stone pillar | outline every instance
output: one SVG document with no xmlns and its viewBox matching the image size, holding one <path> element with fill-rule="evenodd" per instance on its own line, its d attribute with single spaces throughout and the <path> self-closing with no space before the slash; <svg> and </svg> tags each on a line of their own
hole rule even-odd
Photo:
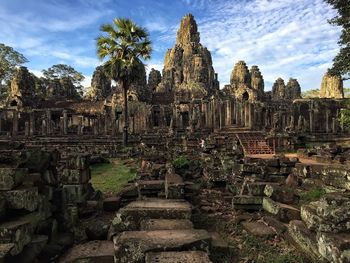
<svg viewBox="0 0 350 263">
<path fill-rule="evenodd" d="M 309 125 L 310 133 L 313 133 L 314 131 L 314 119 L 313 110 L 310 109 L 309 112 Z"/>
<path fill-rule="evenodd" d="M 29 132 L 31 137 L 34 136 L 35 132 L 35 114 L 36 113 L 32 112 L 30 114 L 30 132 Z"/>
<path fill-rule="evenodd" d="M 47 110 L 46 115 L 46 121 L 47 135 L 51 135 L 52 130 L 51 127 L 51 111 L 49 110 Z"/>
<path fill-rule="evenodd" d="M 337 126 L 336 119 L 334 116 L 332 119 L 332 131 L 335 135 L 337 132 Z"/>
<path fill-rule="evenodd" d="M 221 130 L 223 125 L 222 124 L 223 119 L 222 112 L 223 110 L 222 103 L 220 100 L 218 104 L 219 112 L 219 129 Z"/>
<path fill-rule="evenodd" d="M 25 135 L 27 138 L 30 134 L 30 125 L 29 121 L 25 121 Z"/>
<path fill-rule="evenodd" d="M 325 129 L 326 133 L 329 133 L 329 112 L 330 114 L 329 110 L 326 110 L 326 112 L 325 117 L 326 115 L 325 120 Z"/>
<path fill-rule="evenodd" d="M 45 136 L 46 136 L 47 130 L 47 128 L 46 119 L 43 119 L 42 122 L 42 135 Z"/>
<path fill-rule="evenodd" d="M 64 110 L 63 113 L 63 134 L 66 135 L 68 134 L 68 114 L 66 110 Z"/>
<path fill-rule="evenodd" d="M 16 136 L 18 133 L 18 113 L 17 111 L 13 111 L 13 125 L 12 136 Z"/>
<path fill-rule="evenodd" d="M 344 109 L 340 109 L 340 118 L 341 122 L 340 123 L 341 133 L 345 132 L 344 131 Z"/>
</svg>

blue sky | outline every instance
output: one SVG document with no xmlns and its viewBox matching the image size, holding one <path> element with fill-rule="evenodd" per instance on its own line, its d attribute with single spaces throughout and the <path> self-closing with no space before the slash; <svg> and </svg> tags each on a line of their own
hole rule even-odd
<svg viewBox="0 0 350 263">
<path fill-rule="evenodd" d="M 114 17 L 128 17 L 149 30 L 153 44 L 152 60 L 147 62 L 147 69 L 155 68 L 161 70 L 165 51 L 174 45 L 177 31 L 182 16 L 191 12 L 195 17 L 199 28 L 202 44 L 211 51 L 215 71 L 219 73 L 221 87 L 228 82 L 234 64 L 239 60 L 245 60 L 249 66 L 258 65 L 265 79 L 265 90 L 270 90 L 275 79 L 282 77 L 287 81 L 289 77 L 297 78 L 303 90 L 314 88 L 319 88 L 322 76 L 331 63 L 339 48 L 337 43 L 341 29 L 327 24 L 327 20 L 337 14 L 322 0 L 162 0 L 60 0 L 1 0 L 0 11 L 0 42 L 13 47 L 25 55 L 31 61 L 25 65 L 34 73 L 40 75 L 41 70 L 59 63 L 69 64 L 85 75 L 84 86 L 89 86 L 94 68 L 101 63 L 96 57 L 96 39 L 100 34 L 99 28 L 102 23 L 110 23 Z"/>
</svg>

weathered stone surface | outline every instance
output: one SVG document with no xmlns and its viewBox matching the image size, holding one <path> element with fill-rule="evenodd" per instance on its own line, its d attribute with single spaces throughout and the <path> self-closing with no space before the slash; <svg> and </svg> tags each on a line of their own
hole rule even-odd
<svg viewBox="0 0 350 263">
<path fill-rule="evenodd" d="M 23 251 L 18 255 L 8 258 L 9 262 L 15 262 L 26 263 L 35 262 L 35 261 L 40 253 L 44 247 L 48 242 L 48 236 L 42 235 L 33 235 L 32 239 L 30 243 L 24 247 Z"/>
<path fill-rule="evenodd" d="M 147 220 L 142 220 L 140 224 L 140 230 L 171 230 L 188 229 L 192 229 L 193 225 L 191 221 L 186 219 L 145 219 Z"/>
<path fill-rule="evenodd" d="M 272 236 L 276 234 L 276 233 L 273 229 L 262 222 L 258 221 L 250 221 L 252 222 L 245 221 L 247 222 L 242 222 L 243 227 L 250 233 L 253 235 L 262 237 L 263 236 Z"/>
<path fill-rule="evenodd" d="M 85 201 L 86 199 L 86 193 L 84 185 L 64 185 L 62 188 L 62 197 L 63 203 L 67 204 L 70 203 L 81 203 Z"/>
<path fill-rule="evenodd" d="M 348 194 L 332 193 L 333 194 L 328 194 L 321 199 L 321 200 L 304 205 L 301 208 L 301 217 L 309 229 L 317 231 L 336 233 L 345 232 L 350 232 L 350 212 L 348 208 L 350 205 L 350 199 Z"/>
<path fill-rule="evenodd" d="M 284 100 L 286 97 L 286 87 L 283 79 L 282 78 L 278 78 L 273 85 L 272 90 L 272 99 L 277 101 L 280 100 Z"/>
<path fill-rule="evenodd" d="M 16 255 L 20 253 L 24 247 L 26 245 L 31 241 L 32 235 L 34 229 L 29 220 L 20 218 L 22 219 L 15 220 L 8 222 L 0 224 L 0 243 L 13 243 L 14 245 L 12 249 L 11 250 L 11 255 Z"/>
<path fill-rule="evenodd" d="M 206 252 L 200 251 L 184 251 L 182 252 L 161 252 L 147 253 L 146 255 L 145 262 L 148 263 L 176 263 L 180 262 L 193 263 L 211 263 L 211 262 Z"/>
<path fill-rule="evenodd" d="M 150 199 L 146 200 L 133 202 L 122 208 L 118 211 L 115 217 L 112 222 L 109 233 L 109 237 L 112 237 L 116 233 L 128 230 L 136 230 L 140 229 L 140 224 L 142 220 L 146 218 L 161 219 L 191 219 L 191 211 L 192 209 L 189 203 L 182 200 Z"/>
<path fill-rule="evenodd" d="M 345 263 L 350 262 L 350 233 L 344 233 L 332 234 L 319 232 L 317 235 L 318 252 L 326 259 L 333 263 Z"/>
<path fill-rule="evenodd" d="M 6 258 L 7 256 L 7 259 L 10 254 L 11 249 L 16 245 L 12 243 L 3 243 L 5 244 L 0 244 L 0 262 L 6 262 Z"/>
<path fill-rule="evenodd" d="M 97 66 L 95 70 L 92 77 L 91 83 L 91 87 L 89 93 L 89 98 L 95 100 L 103 100 L 108 97 L 111 93 L 111 82 L 110 78 L 106 75 L 102 67 L 103 66 Z"/>
<path fill-rule="evenodd" d="M 28 170 L 24 168 L 0 168 L 0 190 L 10 190 L 17 186 L 19 186 L 24 180 L 28 173 Z"/>
<path fill-rule="evenodd" d="M 184 185 L 182 177 L 176 174 L 172 173 L 167 173 L 165 177 L 165 195 L 167 199 L 180 199 L 184 197 Z"/>
<path fill-rule="evenodd" d="M 332 75 L 327 72 L 323 77 L 321 84 L 320 93 L 320 97 L 323 98 L 344 98 L 343 83 L 342 79 L 340 75 Z"/>
<path fill-rule="evenodd" d="M 237 204 L 248 204 L 261 205 L 262 203 L 262 199 L 264 199 L 260 196 L 256 196 L 242 195 L 236 195 L 235 197 L 234 195 L 232 202 L 234 205 Z"/>
<path fill-rule="evenodd" d="M 12 209 L 24 209 L 29 211 L 33 211 L 37 209 L 39 200 L 38 191 L 39 190 L 35 187 L 22 187 L 17 189 L 4 192 L 2 194 L 6 201 L 9 208 Z"/>
<path fill-rule="evenodd" d="M 273 201 L 271 198 L 265 197 L 264 196 L 262 206 L 264 210 L 272 214 L 277 216 L 282 222 L 288 222 L 292 220 L 299 220 L 300 218 L 300 210 L 292 206 L 277 202 Z"/>
<path fill-rule="evenodd" d="M 262 99 L 264 95 L 264 82 L 263 77 L 257 65 L 251 67 L 250 72 L 247 66 L 244 61 L 238 61 L 235 65 L 233 70 L 232 70 L 230 79 L 230 83 L 227 87 L 230 93 L 240 99 L 254 101 Z"/>
<path fill-rule="evenodd" d="M 146 252 L 149 252 L 163 250 L 175 250 L 179 249 L 184 250 L 195 250 L 208 251 L 210 244 L 210 236 L 208 232 L 204 230 L 159 230 L 157 231 L 127 231 L 113 237 L 113 239 L 115 250 L 115 254 L 116 262 L 123 263 L 133 263 L 140 262 L 145 256 Z"/>
<path fill-rule="evenodd" d="M 26 67 L 19 67 L 15 73 L 13 78 L 11 82 L 11 88 L 9 98 L 12 99 L 20 98 L 21 102 L 25 105 L 31 103 L 35 96 L 35 80 Z"/>
<path fill-rule="evenodd" d="M 152 68 L 149 74 L 148 79 L 148 89 L 152 92 L 156 91 L 156 89 L 158 85 L 161 81 L 162 79 L 160 71 L 156 70 L 153 68 Z"/>
<path fill-rule="evenodd" d="M 103 200 L 103 209 L 106 211 L 110 212 L 117 211 L 120 207 L 120 201 L 121 203 L 120 197 L 108 197 Z"/>
<path fill-rule="evenodd" d="M 320 261 L 318 262 L 323 262 L 321 256 L 319 255 L 317 243 L 316 234 L 308 229 L 305 224 L 301 221 L 297 220 L 294 220 L 289 223 L 288 228 L 288 232 L 295 242 L 305 251 L 310 255 L 314 257 Z"/>
<path fill-rule="evenodd" d="M 301 97 L 301 88 L 297 80 L 298 79 L 290 78 L 286 86 L 286 88 L 285 99 L 292 100 L 296 99 L 300 99 Z"/>
<path fill-rule="evenodd" d="M 87 183 L 90 179 L 91 177 L 91 173 L 90 169 L 86 169 L 82 170 L 78 169 L 63 169 L 60 179 L 60 182 L 64 184 L 83 184 Z"/>
<path fill-rule="evenodd" d="M 190 14 L 183 17 L 180 27 L 177 33 L 177 37 L 175 47 L 167 51 L 165 57 L 164 62 L 163 77 L 161 82 L 157 88 L 157 92 L 169 92 L 174 91 L 178 93 L 178 96 L 186 96 L 198 98 L 202 98 L 208 94 L 213 93 L 218 87 L 218 83 L 215 77 L 214 70 L 212 66 L 212 61 L 210 52 L 200 44 L 200 38 L 196 23 L 193 16 Z"/>
<path fill-rule="evenodd" d="M 114 263 L 114 253 L 113 242 L 109 241 L 90 241 L 90 242 L 75 246 L 71 249 L 60 259 L 60 263 L 76 262 L 103 263 Z"/>
<path fill-rule="evenodd" d="M 107 238 L 108 231 L 109 227 L 109 223 L 106 222 L 102 220 L 98 220 L 98 219 L 91 222 L 89 224 L 85 229 L 85 232 L 89 240 L 106 240 Z"/>
</svg>

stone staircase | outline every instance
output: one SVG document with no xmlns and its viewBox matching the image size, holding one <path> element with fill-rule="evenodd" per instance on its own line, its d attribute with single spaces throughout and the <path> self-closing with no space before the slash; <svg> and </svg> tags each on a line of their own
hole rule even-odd
<svg viewBox="0 0 350 263">
<path fill-rule="evenodd" d="M 269 145 L 264 137 L 262 133 L 256 132 L 243 132 L 239 133 L 239 131 L 236 135 L 241 144 L 243 148 L 245 156 L 246 155 L 252 155 L 271 154 L 275 154 L 275 152 L 273 148 L 269 146 Z"/>
</svg>

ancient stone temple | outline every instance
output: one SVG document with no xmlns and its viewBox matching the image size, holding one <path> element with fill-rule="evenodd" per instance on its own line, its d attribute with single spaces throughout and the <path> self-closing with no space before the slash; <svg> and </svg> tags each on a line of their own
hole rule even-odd
<svg viewBox="0 0 350 263">
<path fill-rule="evenodd" d="M 320 97 L 323 98 L 344 98 L 343 83 L 342 79 L 340 75 L 332 75 L 329 73 L 327 71 L 323 77 L 320 90 Z"/>
<path fill-rule="evenodd" d="M 281 144 L 296 133 L 311 134 L 320 133 L 329 136 L 345 132 L 343 125 L 339 120 L 339 116 L 346 104 L 346 100 L 334 100 L 330 98 L 343 98 L 341 77 L 325 75 L 322 82 L 321 99 L 302 99 L 300 86 L 297 79 L 291 78 L 286 84 L 282 78 L 278 78 L 272 87 L 272 91 L 265 91 L 265 87 L 263 75 L 258 66 L 254 65 L 249 69 L 244 61 L 239 61 L 234 65 L 230 78 L 230 83 L 221 90 L 213 67 L 210 51 L 201 44 L 197 23 L 192 15 L 188 14 L 182 18 L 177 34 L 175 46 L 165 53 L 163 73 L 153 69 L 150 72 L 147 84 L 145 67 L 141 66 L 130 83 L 128 94 L 130 122 L 129 131 L 134 136 L 158 132 L 170 135 L 180 133 L 190 133 L 188 134 L 219 132 L 228 129 L 241 129 L 262 131 L 273 136 L 280 136 Z M 40 99 L 35 96 L 35 80 L 25 67 L 20 67 L 12 81 L 11 93 L 5 106 L 1 108 L 0 121 L 0 133 L 4 136 L 102 136 L 119 138 L 124 124 L 122 91 L 118 85 L 112 88 L 110 80 L 103 71 L 101 67 L 97 67 L 93 75 L 91 92 L 89 100 L 76 100 L 73 93 L 73 85 L 67 78 L 47 83 L 46 97 Z"/>
<path fill-rule="evenodd" d="M 203 98 L 209 94 L 213 94 L 218 88 L 218 82 L 213 68 L 211 55 L 207 48 L 203 47 L 200 42 L 200 37 L 196 22 L 191 14 L 189 14 L 182 19 L 180 27 L 178 31 L 175 46 L 167 51 L 165 55 L 162 81 L 157 88 L 157 92 L 174 92 L 179 94 L 189 92 L 190 90 L 190 95 L 197 98 Z"/>
</svg>

